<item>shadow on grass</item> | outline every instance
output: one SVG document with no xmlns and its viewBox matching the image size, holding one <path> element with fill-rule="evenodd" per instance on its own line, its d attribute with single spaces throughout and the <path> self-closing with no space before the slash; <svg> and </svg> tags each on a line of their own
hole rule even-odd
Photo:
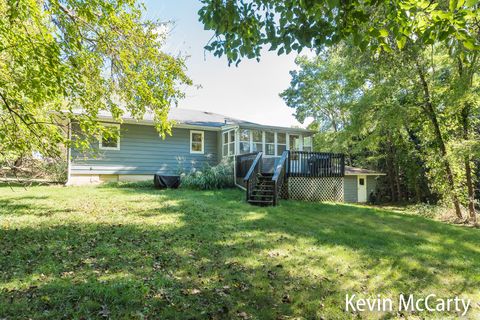
<svg viewBox="0 0 480 320">
<path fill-rule="evenodd" d="M 243 203 L 243 193 L 234 190 L 199 192 L 184 190 L 156 190 L 123 188 L 114 191 L 117 200 L 127 197 L 131 202 L 155 201 L 156 207 L 135 210 L 125 214 L 151 219 L 144 224 L 108 224 L 83 221 L 4 229 L 0 237 L 0 246 L 4 254 L 0 259 L 2 288 L 0 295 L 0 317 L 58 318 L 103 317 L 119 318 L 148 317 L 168 319 L 179 318 L 243 318 L 276 319 L 289 316 L 309 318 L 343 318 L 357 316 L 343 313 L 344 293 L 421 293 L 426 290 L 437 290 L 441 293 L 468 293 L 479 285 L 477 274 L 480 264 L 478 260 L 480 236 L 478 232 L 444 224 L 422 218 L 355 206 L 284 201 L 277 208 L 257 208 Z M 20 215 L 36 210 L 43 211 L 48 208 L 14 207 L 17 198 L 5 204 Z M 150 222 L 157 216 L 166 221 L 170 215 L 179 221 L 160 225 Z"/>
</svg>

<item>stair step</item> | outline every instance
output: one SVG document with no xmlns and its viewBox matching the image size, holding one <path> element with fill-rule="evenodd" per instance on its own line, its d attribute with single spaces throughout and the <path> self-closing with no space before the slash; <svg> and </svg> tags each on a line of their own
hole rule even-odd
<svg viewBox="0 0 480 320">
<path fill-rule="evenodd" d="M 269 181 L 260 181 L 256 184 L 258 185 L 273 186 L 274 186 L 274 183 Z"/>
<path fill-rule="evenodd" d="M 271 186 L 267 186 L 257 185 L 254 190 L 261 190 L 270 191 L 274 191 L 274 188 Z"/>
<path fill-rule="evenodd" d="M 247 201 L 251 204 L 258 204 L 262 205 L 260 204 L 267 205 L 273 205 L 273 201 L 271 200 L 256 200 L 250 199 Z"/>
<path fill-rule="evenodd" d="M 257 194 L 253 194 L 249 197 L 254 198 L 264 198 L 273 199 L 274 197 L 274 195 L 267 195 Z"/>
<path fill-rule="evenodd" d="M 253 191 L 252 189 L 252 194 L 256 194 L 261 193 L 269 195 L 273 195 L 274 194 L 274 190 L 264 189 L 254 189 Z"/>
</svg>

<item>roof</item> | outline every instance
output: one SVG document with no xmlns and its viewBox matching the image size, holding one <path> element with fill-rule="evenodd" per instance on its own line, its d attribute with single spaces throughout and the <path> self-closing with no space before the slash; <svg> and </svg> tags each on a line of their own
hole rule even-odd
<svg viewBox="0 0 480 320">
<path fill-rule="evenodd" d="M 214 130 L 219 130 L 226 126 L 239 126 L 243 128 L 269 130 L 280 130 L 288 132 L 305 133 L 313 134 L 314 131 L 302 128 L 297 128 L 266 125 L 260 124 L 223 115 L 210 112 L 196 110 L 175 108 L 170 108 L 168 116 L 168 119 L 176 122 L 177 126 L 192 126 L 206 128 L 211 128 Z M 140 122 L 148 124 L 153 124 L 154 120 L 154 114 L 151 112 L 146 112 Z M 106 111 L 102 111 L 98 114 L 100 119 L 111 119 L 112 117 L 110 113 Z M 128 113 L 125 113 L 122 117 L 123 120 L 129 122 L 137 122 L 137 120 Z"/>
<path fill-rule="evenodd" d="M 378 172 L 371 170 L 360 168 L 353 167 L 349 166 L 345 166 L 345 175 L 385 175 L 385 173 Z"/>
<path fill-rule="evenodd" d="M 169 111 L 169 120 L 173 120 L 178 123 L 192 125 L 211 127 L 217 127 L 219 128 L 226 125 L 261 125 L 255 123 L 242 120 L 210 112 L 194 110 L 187 109 L 171 108 Z M 153 121 L 153 117 L 151 120 Z"/>
</svg>

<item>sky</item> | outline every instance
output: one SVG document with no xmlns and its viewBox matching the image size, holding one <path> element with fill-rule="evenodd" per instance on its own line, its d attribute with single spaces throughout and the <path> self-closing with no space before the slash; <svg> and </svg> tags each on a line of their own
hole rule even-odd
<svg viewBox="0 0 480 320">
<path fill-rule="evenodd" d="M 188 56 L 186 63 L 188 76 L 192 79 L 196 86 L 185 88 L 186 97 L 178 103 L 180 108 L 208 111 L 263 124 L 281 126 L 298 126 L 305 127 L 309 123 L 300 124 L 293 115 L 294 109 L 288 107 L 279 96 L 282 91 L 289 87 L 290 79 L 289 70 L 296 69 L 295 61 L 296 54 L 277 56 L 276 53 L 265 51 L 262 55 L 260 61 L 244 59 L 237 68 L 233 65 L 229 67 L 225 57 L 218 58 L 203 48 L 212 37 L 213 32 L 204 30 L 203 24 L 198 21 L 198 11 L 201 7 L 200 0 L 146 0 L 147 17 L 151 19 L 158 19 L 162 21 L 173 21 L 174 25 L 169 32 L 165 49 L 169 54 Z"/>
</svg>

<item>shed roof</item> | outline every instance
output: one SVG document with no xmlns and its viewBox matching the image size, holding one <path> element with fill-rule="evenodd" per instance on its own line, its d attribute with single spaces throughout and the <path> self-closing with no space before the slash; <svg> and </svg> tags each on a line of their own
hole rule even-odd
<svg viewBox="0 0 480 320">
<path fill-rule="evenodd" d="M 378 172 L 371 170 L 360 168 L 349 166 L 345 166 L 345 175 L 385 175 L 385 173 Z"/>
</svg>

